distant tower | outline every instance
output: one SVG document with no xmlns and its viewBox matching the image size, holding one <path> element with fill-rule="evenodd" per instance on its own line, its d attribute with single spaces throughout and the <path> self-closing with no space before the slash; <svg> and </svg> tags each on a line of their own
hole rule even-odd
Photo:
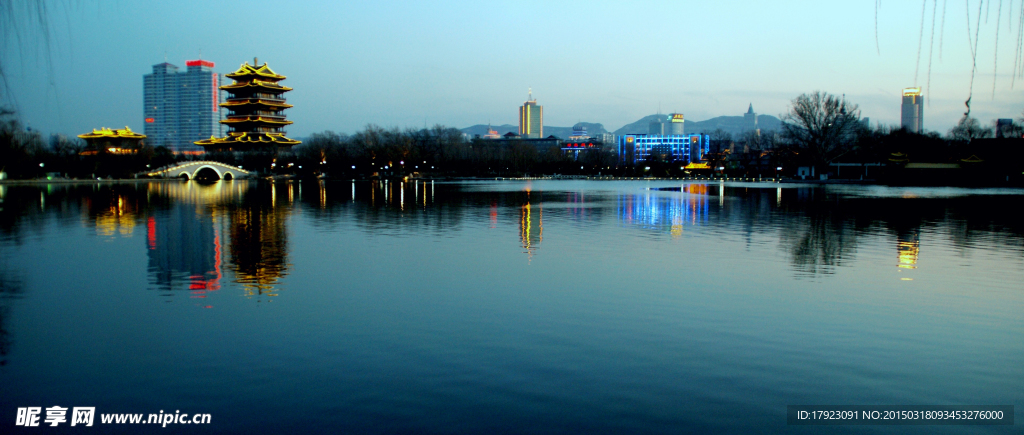
<svg viewBox="0 0 1024 435">
<path fill-rule="evenodd" d="M 664 116 L 659 113 L 655 119 L 649 124 L 648 135 L 665 135 L 665 127 Z"/>
<path fill-rule="evenodd" d="M 684 135 L 684 115 L 680 113 L 673 113 L 669 115 L 670 121 L 667 126 L 666 130 L 666 134 L 671 135 Z"/>
<path fill-rule="evenodd" d="M 901 127 L 910 132 L 917 133 L 923 132 L 923 96 L 920 88 L 904 88 L 902 96 Z"/>
<path fill-rule="evenodd" d="M 532 98 L 532 88 L 529 93 L 528 99 L 519 109 L 519 135 L 524 138 L 543 138 L 543 107 L 538 105 L 535 99 Z"/>
<path fill-rule="evenodd" d="M 750 130 L 757 130 L 757 117 L 756 113 L 752 110 L 752 102 L 748 107 L 748 111 L 744 115 L 744 123 L 745 129 Z"/>
</svg>

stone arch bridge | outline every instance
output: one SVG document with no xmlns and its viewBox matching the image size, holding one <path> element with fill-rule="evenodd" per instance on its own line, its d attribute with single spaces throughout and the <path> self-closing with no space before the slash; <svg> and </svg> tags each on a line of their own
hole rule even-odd
<svg viewBox="0 0 1024 435">
<path fill-rule="evenodd" d="M 241 168 L 214 161 L 190 161 L 178 163 L 138 174 L 144 176 L 159 178 L 181 178 L 192 180 L 197 178 L 204 179 L 216 179 L 231 180 L 231 179 L 248 177 L 251 173 Z"/>
</svg>

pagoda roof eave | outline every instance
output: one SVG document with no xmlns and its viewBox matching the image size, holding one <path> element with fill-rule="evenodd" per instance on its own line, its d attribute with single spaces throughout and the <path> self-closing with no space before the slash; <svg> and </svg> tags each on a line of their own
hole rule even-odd
<svg viewBox="0 0 1024 435">
<path fill-rule="evenodd" d="M 259 88 L 278 91 L 291 91 L 292 88 L 274 83 L 256 80 L 248 82 L 235 83 L 233 84 L 220 86 L 219 89 L 223 90 L 227 90 L 247 88 Z"/>
<path fill-rule="evenodd" d="M 233 107 L 249 105 L 262 105 L 271 107 L 290 108 L 294 106 L 286 103 L 280 103 L 268 101 L 260 99 L 255 100 L 239 101 L 229 101 L 219 104 L 219 106 L 224 107 Z"/>
<path fill-rule="evenodd" d="M 226 77 L 231 78 L 253 76 L 257 76 L 275 79 L 278 80 L 284 80 L 286 77 L 273 72 L 266 63 L 259 67 L 251 65 L 246 62 L 241 65 L 239 69 L 232 73 L 225 74 Z"/>
<path fill-rule="evenodd" d="M 133 132 L 127 125 L 124 129 L 110 129 L 104 127 L 100 129 L 94 129 L 91 133 L 87 133 L 76 136 L 83 139 L 97 139 L 101 138 L 112 139 L 143 139 L 147 137 L 146 135 Z"/>
<path fill-rule="evenodd" d="M 293 123 L 292 121 L 282 120 L 266 119 L 260 116 L 253 119 L 252 117 L 240 118 L 230 118 L 219 121 L 221 123 L 226 124 L 249 123 L 266 123 L 284 125 L 288 125 Z"/>
<path fill-rule="evenodd" d="M 259 133 L 237 132 L 230 132 L 227 137 L 221 138 L 214 137 L 194 142 L 195 145 L 216 147 L 221 146 L 228 146 L 236 144 L 243 145 L 268 145 L 291 146 L 301 144 L 301 141 L 296 140 L 285 137 L 283 133 Z"/>
</svg>

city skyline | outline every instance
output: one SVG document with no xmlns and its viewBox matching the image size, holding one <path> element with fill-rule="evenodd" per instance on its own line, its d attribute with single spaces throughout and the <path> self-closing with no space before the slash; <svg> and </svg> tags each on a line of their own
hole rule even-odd
<svg viewBox="0 0 1024 435">
<path fill-rule="evenodd" d="M 761 114 L 782 116 L 795 96 L 817 90 L 845 96 L 876 124 L 899 125 L 901 89 L 920 86 L 926 97 L 924 129 L 944 133 L 962 116 L 969 93 L 972 62 L 965 7 L 938 8 L 886 3 L 878 12 L 876 46 L 874 6 L 858 4 L 807 5 L 795 2 L 743 6 L 654 2 L 635 5 L 608 3 L 546 5 L 542 14 L 531 3 L 483 5 L 453 2 L 428 6 L 394 2 L 371 5 L 291 5 L 278 11 L 274 21 L 291 31 L 278 39 L 236 36 L 259 31 L 245 23 L 259 22 L 261 5 L 240 10 L 229 5 L 164 4 L 86 5 L 52 9 L 53 33 L 49 49 L 38 35 L 23 38 L 21 54 L 11 46 L 5 47 L 4 68 L 21 120 L 40 132 L 74 134 L 105 126 L 127 126 L 143 130 L 141 77 L 162 60 L 205 59 L 228 71 L 256 56 L 289 71 L 292 109 L 290 135 L 300 137 L 326 130 L 353 133 L 367 124 L 406 127 L 441 124 L 460 128 L 482 123 L 517 124 L 514 111 L 530 86 L 547 109 L 545 124 L 568 127 L 579 121 L 603 123 L 610 131 L 657 111 L 685 113 L 687 120 L 698 121 L 740 113 L 751 102 Z M 977 3 L 971 3 L 971 23 L 980 23 L 977 64 L 973 87 L 972 114 L 987 126 L 996 118 L 1021 117 L 1024 79 L 1010 87 L 1019 17 L 1007 8 L 985 10 L 977 17 Z M 996 23 L 1001 23 L 998 71 L 993 88 Z M 537 48 L 527 56 L 509 49 L 512 41 Z M 931 34 L 932 14 L 946 17 Z M 665 48 L 678 48 L 678 55 L 665 55 Z M 623 28 L 632 19 L 646 24 Z"/>
</svg>

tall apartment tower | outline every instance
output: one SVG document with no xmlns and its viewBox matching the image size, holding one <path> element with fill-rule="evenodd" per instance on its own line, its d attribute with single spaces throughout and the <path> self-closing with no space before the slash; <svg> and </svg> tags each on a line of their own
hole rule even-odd
<svg viewBox="0 0 1024 435">
<path fill-rule="evenodd" d="M 543 107 L 538 105 L 535 99 L 532 98 L 532 90 L 531 88 L 528 99 L 519 109 L 519 136 L 526 138 L 543 138 Z"/>
<path fill-rule="evenodd" d="M 904 88 L 902 95 L 901 127 L 910 132 L 917 133 L 923 132 L 923 97 L 920 88 Z"/>
<path fill-rule="evenodd" d="M 222 76 L 213 71 L 214 63 L 202 60 L 191 60 L 186 62 L 187 71 L 181 72 L 177 66 L 165 62 L 153 66 L 153 73 L 144 75 L 144 131 L 152 146 L 166 146 L 176 152 L 202 150 L 192 142 L 212 136 L 223 136 L 223 128 L 220 122 L 223 118 L 223 110 L 218 109 L 220 104 L 224 99 L 219 86 Z"/>
</svg>

